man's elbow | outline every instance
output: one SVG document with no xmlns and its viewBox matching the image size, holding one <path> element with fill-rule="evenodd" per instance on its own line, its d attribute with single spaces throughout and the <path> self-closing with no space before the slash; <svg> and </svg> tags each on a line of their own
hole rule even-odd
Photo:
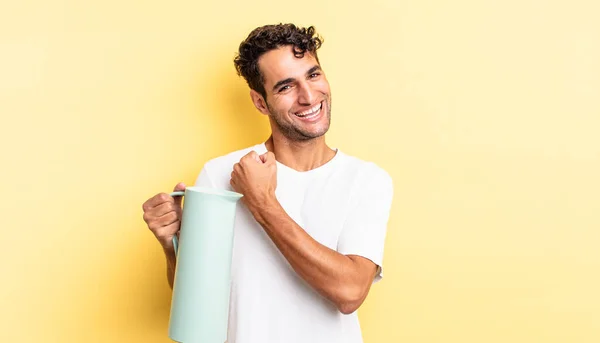
<svg viewBox="0 0 600 343">
<path fill-rule="evenodd" d="M 369 291 L 369 287 L 353 286 L 355 287 L 347 287 L 342 293 L 339 300 L 336 305 L 339 311 L 344 314 L 350 314 L 356 311 L 361 306 L 365 299 Z"/>
<path fill-rule="evenodd" d="M 342 313 L 346 315 L 350 314 L 354 312 L 359 308 L 362 303 L 362 302 L 357 301 L 355 302 L 344 302 L 338 305 L 338 310 Z"/>
</svg>

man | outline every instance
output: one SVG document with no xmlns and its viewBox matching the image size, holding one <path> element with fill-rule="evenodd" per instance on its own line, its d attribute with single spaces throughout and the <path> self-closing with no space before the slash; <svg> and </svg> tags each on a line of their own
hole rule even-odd
<svg viewBox="0 0 600 343">
<path fill-rule="evenodd" d="M 272 133 L 266 142 L 207 161 L 199 174 L 195 185 L 236 191 L 244 195 L 236 216 L 228 333 L 228 343 L 354 343 L 363 342 L 356 311 L 366 298 L 372 283 L 381 279 L 384 241 L 393 192 L 391 179 L 387 173 L 373 163 L 360 160 L 328 146 L 324 137 L 330 126 L 331 95 L 328 82 L 317 57 L 317 49 L 322 45 L 313 28 L 299 28 L 291 24 L 257 27 L 241 44 L 234 62 L 238 73 L 245 78 L 250 88 L 250 95 L 255 107 L 269 118 Z M 163 247 L 167 258 L 168 279 L 172 288 L 176 259 L 171 241 L 179 229 L 181 214 L 180 200 L 161 193 L 143 203 L 144 219 Z M 186 185 L 179 183 L 174 190 L 184 190 Z"/>
</svg>

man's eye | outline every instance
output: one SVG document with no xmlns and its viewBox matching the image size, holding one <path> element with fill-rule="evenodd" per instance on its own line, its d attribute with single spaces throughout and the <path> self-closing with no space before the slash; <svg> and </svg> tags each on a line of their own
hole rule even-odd
<svg viewBox="0 0 600 343">
<path fill-rule="evenodd" d="M 315 78 L 319 76 L 321 74 L 317 73 L 314 73 L 310 75 L 310 78 Z"/>
<path fill-rule="evenodd" d="M 286 90 L 290 88 L 290 87 L 291 86 L 287 85 L 285 86 L 284 86 L 279 89 L 279 92 L 285 91 Z"/>
</svg>

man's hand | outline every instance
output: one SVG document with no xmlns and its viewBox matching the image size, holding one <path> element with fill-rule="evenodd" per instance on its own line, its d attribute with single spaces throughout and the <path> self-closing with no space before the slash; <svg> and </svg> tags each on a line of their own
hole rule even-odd
<svg viewBox="0 0 600 343">
<path fill-rule="evenodd" d="M 159 193 L 146 201 L 142 206 L 144 211 L 143 220 L 147 223 L 148 227 L 154 234 L 164 249 L 169 250 L 173 249 L 172 237 L 179 232 L 182 212 L 182 197 L 173 197 L 165 193 Z M 180 183 L 175 186 L 174 191 L 181 191 L 186 189 L 185 184 Z"/>
<path fill-rule="evenodd" d="M 275 156 L 271 151 L 259 156 L 256 152 L 252 151 L 240 159 L 240 162 L 235 164 L 232 171 L 230 183 L 234 191 L 244 195 L 242 199 L 253 215 L 259 207 L 266 205 L 271 200 L 275 198 L 275 192 L 277 184 L 277 168 Z"/>
</svg>

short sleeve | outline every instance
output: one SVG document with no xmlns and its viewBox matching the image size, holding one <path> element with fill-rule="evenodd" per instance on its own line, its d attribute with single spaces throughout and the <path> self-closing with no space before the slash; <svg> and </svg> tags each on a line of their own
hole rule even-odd
<svg viewBox="0 0 600 343">
<path fill-rule="evenodd" d="M 344 223 L 338 242 L 338 252 L 347 255 L 358 255 L 369 259 L 379 267 L 374 282 L 379 281 L 383 275 L 382 266 L 385 240 L 393 195 L 393 185 L 391 177 L 384 170 L 378 169 L 364 183 L 359 185 L 357 190 L 354 194 L 349 214 Z"/>
<path fill-rule="evenodd" d="M 201 187 L 214 188 L 214 186 L 208 174 L 208 171 L 205 165 L 200 172 L 196 180 L 195 185 L 196 186 Z"/>
</svg>

